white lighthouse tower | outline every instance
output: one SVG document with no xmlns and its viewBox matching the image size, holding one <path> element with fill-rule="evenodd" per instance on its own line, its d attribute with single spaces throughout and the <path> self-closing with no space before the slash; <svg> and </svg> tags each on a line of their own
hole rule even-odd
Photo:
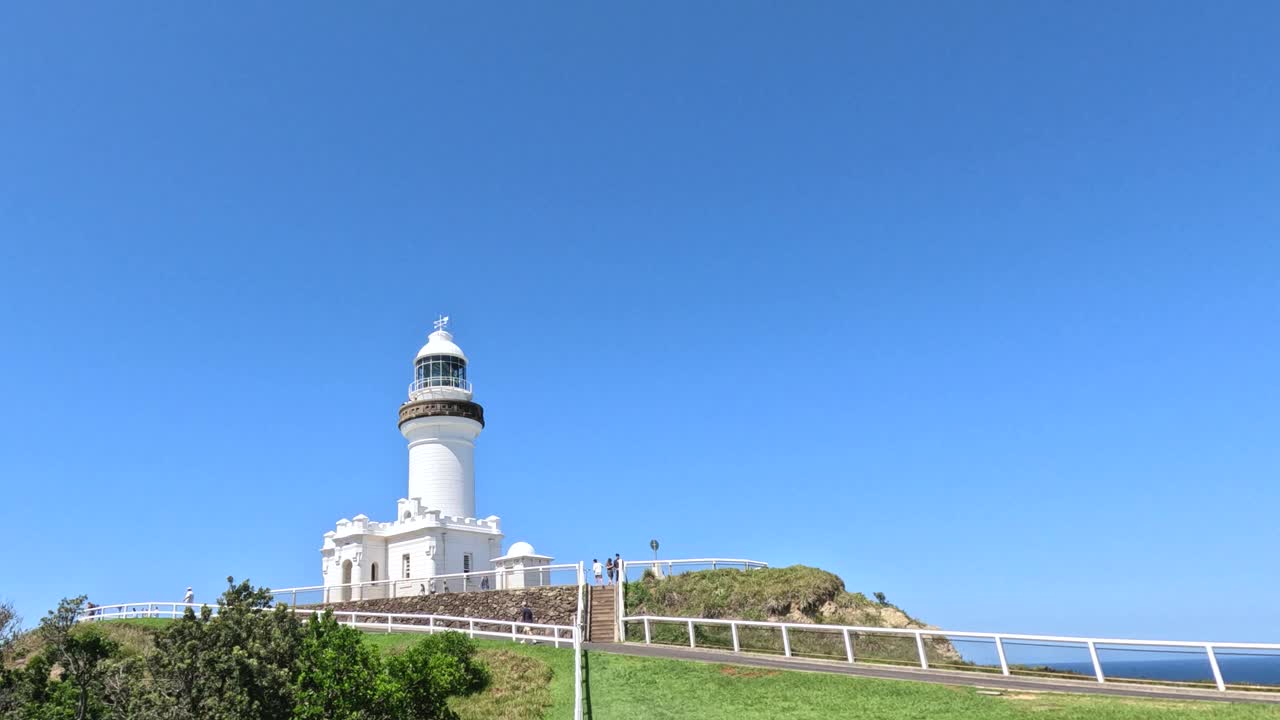
<svg viewBox="0 0 1280 720">
<path fill-rule="evenodd" d="M 467 377 L 467 358 L 446 328 L 449 318 L 443 317 L 436 321 L 435 328 L 417 354 L 414 365 L 414 379 L 409 388 L 409 401 L 401 408 L 399 429 L 408 442 L 409 462 L 408 497 L 420 499 L 423 504 L 448 516 L 475 517 L 474 466 L 475 441 L 484 427 L 483 408 L 472 401 L 472 389 Z"/>
<path fill-rule="evenodd" d="M 437 589 L 434 579 L 445 574 L 438 589 L 445 592 L 519 587 L 545 582 L 545 574 L 529 571 L 549 564 L 552 558 L 534 553 L 528 543 L 515 543 L 504 556 L 499 516 L 476 517 L 474 463 L 475 443 L 484 426 L 484 410 L 473 399 L 472 387 L 467 377 L 468 359 L 447 330 L 448 317 L 441 317 L 414 359 L 414 373 L 406 401 L 399 407 L 398 428 L 408 443 L 408 493 L 398 501 L 392 522 L 376 522 L 361 514 L 339 520 L 334 530 L 325 533 L 321 552 L 326 600 L 331 602 L 427 594 Z M 496 568 L 503 570 L 486 581 L 472 576 Z"/>
</svg>

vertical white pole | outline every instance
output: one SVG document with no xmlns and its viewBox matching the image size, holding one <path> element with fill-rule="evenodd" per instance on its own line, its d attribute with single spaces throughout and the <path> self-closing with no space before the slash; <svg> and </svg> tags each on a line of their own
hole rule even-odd
<svg viewBox="0 0 1280 720">
<path fill-rule="evenodd" d="M 651 644 L 650 622 L 648 617 L 643 618 L 644 639 L 646 644 Z"/>
<path fill-rule="evenodd" d="M 573 630 L 573 635 L 575 662 L 575 707 L 574 714 L 575 720 L 583 720 L 583 694 L 582 671 L 582 647 L 581 632 L 579 627 L 575 626 Z"/>
<path fill-rule="evenodd" d="M 695 640 L 693 620 L 689 620 L 687 623 L 687 626 L 689 638 L 689 644 L 690 648 L 695 648 Z"/>
<path fill-rule="evenodd" d="M 517 633 L 517 625 L 514 621 L 511 624 L 511 637 L 512 641 L 517 641 L 518 638 Z"/>
<path fill-rule="evenodd" d="M 995 636 L 994 638 L 1002 673 L 1002 674 L 1007 676 L 1011 674 L 1007 662 L 1004 648 L 1002 640 L 999 636 Z"/>
<path fill-rule="evenodd" d="M 849 663 L 854 663 L 854 654 L 849 630 L 846 628 L 842 630 L 844 645 L 845 646 L 847 659 Z"/>
<path fill-rule="evenodd" d="M 916 632 L 915 635 L 917 647 L 919 655 L 920 664 L 922 669 L 928 669 L 928 663 L 921 632 Z"/>
<path fill-rule="evenodd" d="M 475 620 L 469 620 L 469 636 L 473 639 L 475 636 Z M 557 646 L 558 648 L 558 643 Z"/>
<path fill-rule="evenodd" d="M 1211 645 L 1206 645 L 1205 648 L 1217 686 L 1220 691 L 1226 691 L 1226 687 L 1215 652 Z"/>
<path fill-rule="evenodd" d="M 389 614 L 387 620 L 387 632 L 388 634 L 392 633 L 393 619 Z"/>
<path fill-rule="evenodd" d="M 1087 643 L 1091 659 L 1095 672 L 1096 679 L 1100 683 L 1104 682 L 1105 680 L 1102 667 L 1097 652 L 1095 643 L 1092 641 L 1088 641 Z"/>
<path fill-rule="evenodd" d="M 791 649 L 788 629 L 786 625 L 782 625 L 781 627 L 784 650 L 784 654 L 787 658 L 791 656 Z"/>
<path fill-rule="evenodd" d="M 616 566 L 615 571 L 615 637 L 620 642 L 625 642 L 625 623 L 623 619 L 625 615 L 624 611 L 625 595 L 623 588 L 622 568 Z"/>
<path fill-rule="evenodd" d="M 296 608 L 297 604 L 297 592 L 295 589 L 292 593 L 292 601 L 291 606 Z"/>
<path fill-rule="evenodd" d="M 734 653 L 740 652 L 740 645 L 737 623 L 730 623 L 732 639 L 733 649 Z"/>
</svg>

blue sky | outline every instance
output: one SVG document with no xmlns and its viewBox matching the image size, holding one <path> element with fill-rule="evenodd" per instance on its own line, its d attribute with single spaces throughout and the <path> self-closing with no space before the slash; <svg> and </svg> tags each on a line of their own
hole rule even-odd
<svg viewBox="0 0 1280 720">
<path fill-rule="evenodd" d="M 833 569 L 855 590 L 879 591 L 928 622 L 957 629 L 1277 641 L 1280 310 L 1280 62 L 1272 3 L 863 3 L 668 3 L 628 8 L 568 3 L 459 8 L 406 3 L 130 4 L 115 7 L 40 2 L 8 8 L 0 30 L 0 457 L 8 570 L 0 589 L 32 622 L 61 596 L 85 593 L 98 602 L 214 597 L 228 573 L 278 587 L 319 582 L 319 539 L 341 517 L 389 518 L 406 485 L 406 452 L 395 421 L 416 352 L 437 313 L 451 314 L 489 423 L 477 448 L 479 512 L 501 514 L 506 533 L 564 561 L 646 553 L 652 536 L 669 556 L 743 556 Z"/>
</svg>

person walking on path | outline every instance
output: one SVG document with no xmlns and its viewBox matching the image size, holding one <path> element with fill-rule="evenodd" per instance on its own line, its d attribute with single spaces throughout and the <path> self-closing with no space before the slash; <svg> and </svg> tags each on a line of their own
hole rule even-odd
<svg viewBox="0 0 1280 720">
<path fill-rule="evenodd" d="M 194 604 L 194 595 L 192 587 L 189 586 L 187 589 L 182 602 L 185 604 Z"/>
<path fill-rule="evenodd" d="M 613 557 L 606 557 L 606 567 L 607 585 L 612 585 L 615 578 L 615 567 Z"/>
<path fill-rule="evenodd" d="M 603 568 L 597 559 L 593 559 L 592 567 L 592 571 L 594 575 L 596 584 L 599 585 L 602 583 Z"/>
<path fill-rule="evenodd" d="M 520 623 L 527 623 L 521 630 L 522 635 L 533 636 L 532 630 L 527 624 L 534 623 L 534 617 L 533 612 L 529 606 L 527 600 L 523 600 L 520 615 Z M 520 643 L 524 644 L 525 640 L 521 638 Z"/>
</svg>

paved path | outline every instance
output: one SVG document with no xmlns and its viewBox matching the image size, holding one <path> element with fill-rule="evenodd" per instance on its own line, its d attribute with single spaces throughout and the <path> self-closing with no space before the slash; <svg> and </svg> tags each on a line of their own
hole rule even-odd
<svg viewBox="0 0 1280 720">
<path fill-rule="evenodd" d="M 999 675 L 961 671 L 910 668 L 870 664 L 857 664 L 705 649 L 694 649 L 665 645 L 649 645 L 629 643 L 584 643 L 587 649 L 599 652 L 759 667 L 781 670 L 795 670 L 887 679 L 906 680 L 1014 691 L 1079 693 L 1160 699 L 1280 704 L 1280 692 L 1219 691 L 1124 683 L 1102 683 Z"/>
</svg>

